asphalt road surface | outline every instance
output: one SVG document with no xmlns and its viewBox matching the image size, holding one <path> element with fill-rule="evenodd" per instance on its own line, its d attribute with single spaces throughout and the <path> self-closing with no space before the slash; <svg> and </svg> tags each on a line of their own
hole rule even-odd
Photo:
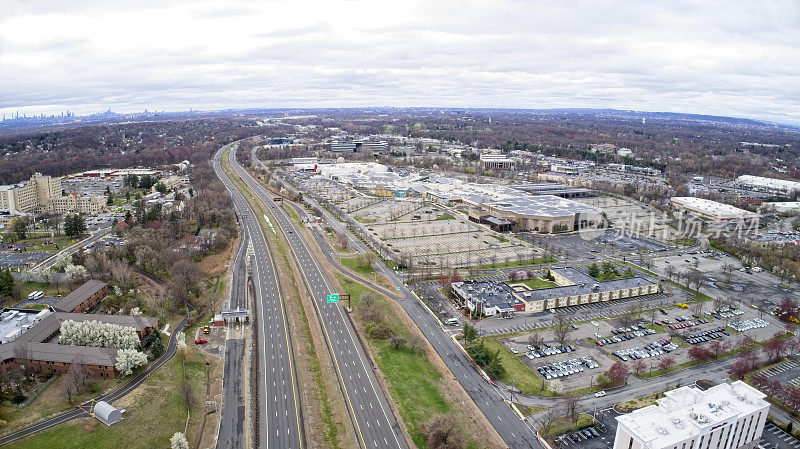
<svg viewBox="0 0 800 449">
<path fill-rule="evenodd" d="M 257 447 L 287 449 L 305 447 L 305 439 L 293 355 L 284 305 L 276 274 L 272 257 L 268 249 L 265 236 L 253 211 L 245 200 L 242 194 L 222 170 L 221 165 L 222 148 L 214 155 L 214 169 L 232 196 L 236 210 L 241 212 L 240 223 L 246 230 L 244 235 L 249 235 L 255 254 L 252 263 L 255 288 L 255 297 L 259 343 L 259 379 L 250 379 L 259 383 L 258 411 L 259 421 Z M 225 146 L 236 148 L 236 144 Z"/>
<path fill-rule="evenodd" d="M 217 443 L 217 448 L 228 448 L 235 449 L 246 448 L 247 431 L 246 396 L 244 377 L 247 367 L 245 363 L 245 336 L 239 333 L 227 338 L 224 359 L 222 412 Z M 248 227 L 241 227 L 240 240 L 240 246 L 232 269 L 231 294 L 229 305 L 230 309 L 247 308 L 247 299 L 246 290 L 247 286 L 246 261 L 249 240 Z M 245 211 L 237 210 L 237 216 L 242 217 Z"/>
<path fill-rule="evenodd" d="M 307 244 L 299 234 L 291 217 L 273 201 L 274 195 L 262 186 L 236 162 L 232 152 L 230 164 L 275 217 L 275 225 L 284 235 L 300 269 L 300 273 L 314 305 L 316 314 L 319 319 L 345 401 L 353 423 L 359 446 L 363 448 L 406 448 L 407 444 L 400 432 L 399 426 L 377 381 L 372 364 L 365 353 L 348 318 L 337 303 L 326 303 L 327 294 L 334 293 L 330 283 Z"/>
<path fill-rule="evenodd" d="M 521 448 L 540 449 L 541 447 L 532 428 L 525 421 L 521 421 L 504 402 L 505 393 L 482 377 L 467 357 L 456 345 L 445 331 L 443 326 L 427 311 L 404 285 L 396 273 L 378 261 L 375 265 L 380 274 L 384 275 L 396 286 L 400 287 L 399 292 L 404 297 L 399 302 L 420 329 L 452 373 L 499 434 L 509 448 Z M 361 251 L 367 250 L 359 240 L 353 239 L 354 247 Z"/>
</svg>

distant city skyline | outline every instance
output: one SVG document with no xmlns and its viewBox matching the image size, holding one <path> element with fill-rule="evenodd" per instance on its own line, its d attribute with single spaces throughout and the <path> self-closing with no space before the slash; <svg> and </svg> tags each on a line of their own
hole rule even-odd
<svg viewBox="0 0 800 449">
<path fill-rule="evenodd" d="M 212 110 L 245 108 L 318 107 L 450 107 L 546 109 L 555 108 L 594 108 L 702 114 L 756 119 L 798 125 L 800 116 L 800 3 L 791 1 L 635 3 L 480 1 L 426 3 L 277 1 L 268 3 L 183 1 L 61 2 L 47 0 L 39 2 L 6 1 L 0 23 L 0 114 L 57 115 L 67 110 L 82 115 L 111 110 L 118 112 Z"/>
</svg>

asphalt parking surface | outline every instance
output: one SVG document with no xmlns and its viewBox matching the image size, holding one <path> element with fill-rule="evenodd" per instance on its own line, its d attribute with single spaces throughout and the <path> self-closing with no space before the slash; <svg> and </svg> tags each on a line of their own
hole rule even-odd
<svg viewBox="0 0 800 449">
<path fill-rule="evenodd" d="M 0 253 L 0 267 L 15 267 L 38 263 L 40 261 L 46 259 L 53 254 L 49 252 L 24 252 L 4 251 Z"/>
<path fill-rule="evenodd" d="M 598 410 L 595 416 L 600 424 L 596 428 L 601 435 L 597 437 L 588 438 L 577 436 L 570 438 L 568 437 L 578 432 L 572 432 L 555 440 L 559 448 L 582 449 L 609 449 L 613 447 L 617 427 L 616 416 L 621 415 L 612 409 L 600 411 Z M 594 413 L 594 410 L 583 411 L 590 415 Z M 574 439 L 580 439 L 576 443 Z"/>
<path fill-rule="evenodd" d="M 800 388 L 800 361 L 790 360 L 762 372 L 765 376 L 771 380 L 778 380 L 783 384 L 788 384 L 796 388 Z"/>
<path fill-rule="evenodd" d="M 800 441 L 799 441 L 776 426 L 768 421 L 765 426 L 762 435 L 760 445 L 764 447 L 764 449 L 800 449 Z"/>
</svg>

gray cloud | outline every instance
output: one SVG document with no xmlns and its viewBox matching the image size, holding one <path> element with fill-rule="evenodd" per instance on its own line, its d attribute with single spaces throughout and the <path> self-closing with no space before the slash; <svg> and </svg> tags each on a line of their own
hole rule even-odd
<svg viewBox="0 0 800 449">
<path fill-rule="evenodd" d="M 164 109 L 307 106 L 359 106 L 372 105 L 543 108 L 558 107 L 602 107 L 734 115 L 800 124 L 800 4 L 792 1 L 696 2 L 571 2 L 485 1 L 393 3 L 376 1 L 321 2 L 280 0 L 271 2 L 232 1 L 221 7 L 218 2 L 105 2 L 84 0 L 76 2 L 12 2 L 0 16 L 0 112 L 55 113 L 67 108 L 74 111 Z"/>
</svg>

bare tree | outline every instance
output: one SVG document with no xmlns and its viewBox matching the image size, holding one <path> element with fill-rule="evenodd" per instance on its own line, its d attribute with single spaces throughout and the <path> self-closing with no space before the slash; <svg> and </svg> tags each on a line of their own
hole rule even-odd
<svg viewBox="0 0 800 449">
<path fill-rule="evenodd" d="M 537 348 L 541 347 L 543 342 L 543 338 L 541 334 L 537 332 L 532 332 L 528 337 L 528 344 L 536 348 Z"/>
<path fill-rule="evenodd" d="M 569 417 L 573 423 L 577 421 L 577 411 L 579 404 L 579 396 L 577 395 L 568 394 L 563 397 L 563 399 L 561 403 L 561 407 L 565 414 L 565 415 Z"/>
<path fill-rule="evenodd" d="M 555 338 L 562 347 L 568 336 L 573 330 L 572 325 L 574 316 L 563 311 L 557 311 L 553 318 L 553 327 Z"/>
</svg>

